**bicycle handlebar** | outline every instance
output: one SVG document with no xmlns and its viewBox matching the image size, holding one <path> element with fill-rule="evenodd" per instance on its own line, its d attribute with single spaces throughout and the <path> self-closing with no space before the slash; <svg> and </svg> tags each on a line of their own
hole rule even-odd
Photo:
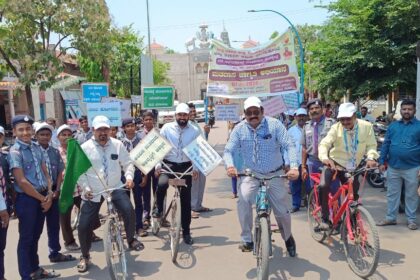
<svg viewBox="0 0 420 280">
<path fill-rule="evenodd" d="M 112 188 L 105 189 L 101 191 L 96 193 L 92 193 L 92 196 L 96 196 L 100 195 L 104 193 L 110 193 L 114 191 L 119 189 L 123 189 L 126 185 L 127 184 L 122 184 L 122 185 Z"/>
<path fill-rule="evenodd" d="M 243 173 L 239 173 L 238 172 L 237 177 L 244 177 L 248 176 L 256 179 L 261 181 L 264 180 L 271 180 L 277 178 L 287 178 L 287 175 L 285 174 L 280 175 L 266 176 L 260 176 L 250 171 L 248 172 Z"/>
</svg>

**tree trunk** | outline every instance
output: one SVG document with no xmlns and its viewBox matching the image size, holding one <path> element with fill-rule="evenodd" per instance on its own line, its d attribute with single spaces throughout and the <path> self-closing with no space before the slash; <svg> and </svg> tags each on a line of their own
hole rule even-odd
<svg viewBox="0 0 420 280">
<path fill-rule="evenodd" d="M 31 88 L 29 84 L 28 84 L 26 85 L 25 86 L 25 92 L 28 108 L 30 116 L 35 117 L 34 114 L 34 108 L 32 96 Z"/>
</svg>

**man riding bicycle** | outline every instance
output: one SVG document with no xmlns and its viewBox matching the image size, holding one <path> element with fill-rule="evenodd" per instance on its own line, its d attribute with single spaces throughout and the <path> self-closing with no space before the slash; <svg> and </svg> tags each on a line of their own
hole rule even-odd
<svg viewBox="0 0 420 280">
<path fill-rule="evenodd" d="M 289 156 L 291 170 L 287 174 L 289 180 L 296 180 L 299 175 L 297 158 L 295 145 L 291 141 L 284 126 L 280 121 L 273 118 L 264 116 L 264 111 L 260 100 L 256 97 L 249 97 L 244 103 L 244 111 L 246 119 L 237 125 L 232 132 L 229 140 L 225 148 L 224 155 L 228 176 L 232 177 L 236 177 L 238 173 L 233 160 L 233 154 L 238 153 L 242 155 L 244 169 L 248 168 L 257 173 L 268 176 L 277 175 L 283 168 L 284 163 L 281 151 L 287 151 Z M 287 189 L 285 185 L 281 185 L 280 179 L 274 179 L 269 182 L 268 196 L 277 222 L 282 236 L 285 241 L 287 250 L 291 257 L 296 256 L 296 247 L 295 242 L 291 233 L 291 218 L 288 209 L 288 200 Z M 258 191 L 259 183 L 255 178 L 246 177 L 241 180 L 239 191 L 238 214 L 242 230 L 241 235 L 242 242 L 240 249 L 244 252 L 248 252 L 253 250 L 252 233 L 252 206 L 255 202 L 256 196 Z"/>
<path fill-rule="evenodd" d="M 367 156 L 367 168 L 376 167 L 379 155 L 377 151 L 377 144 L 372 124 L 368 122 L 356 118 L 356 107 L 351 103 L 342 103 L 339 108 L 338 118 L 339 122 L 333 125 L 325 138 L 323 138 L 319 145 L 319 158 L 326 168 L 322 170 L 321 181 L 319 187 L 320 197 L 320 201 L 322 208 L 322 222 L 320 226 L 321 231 L 330 229 L 328 202 L 328 195 L 330 191 L 331 181 L 337 176 L 343 184 L 349 179 L 345 177 L 345 171 L 354 171 L 358 166 L 365 155 Z M 357 177 L 353 181 L 354 200 L 357 204 L 358 197 L 359 181 Z"/>
</svg>

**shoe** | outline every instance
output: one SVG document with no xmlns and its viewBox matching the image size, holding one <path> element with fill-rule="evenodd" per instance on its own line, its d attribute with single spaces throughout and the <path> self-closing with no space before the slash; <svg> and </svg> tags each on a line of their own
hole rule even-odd
<svg viewBox="0 0 420 280">
<path fill-rule="evenodd" d="M 67 245 L 65 245 L 66 250 L 71 251 L 76 251 L 80 250 L 80 249 L 79 245 L 75 242 L 72 243 Z"/>
<path fill-rule="evenodd" d="M 156 207 L 153 211 L 152 216 L 154 218 L 161 218 L 162 214 L 162 213 L 159 212 L 157 208 Z"/>
<path fill-rule="evenodd" d="M 289 212 L 292 213 L 298 212 L 300 209 L 296 207 L 294 207 L 290 209 Z"/>
<path fill-rule="evenodd" d="M 144 244 L 139 241 L 138 240 L 134 238 L 129 244 L 129 249 L 131 250 L 140 251 L 144 249 Z"/>
<path fill-rule="evenodd" d="M 200 214 L 199 212 L 193 211 L 192 210 L 191 217 L 191 218 L 195 219 L 199 218 Z"/>
<path fill-rule="evenodd" d="M 139 229 L 137 232 L 138 236 L 143 237 L 144 237 L 148 236 L 148 232 L 147 231 L 143 229 Z"/>
<path fill-rule="evenodd" d="M 328 231 L 331 227 L 330 222 L 328 220 L 324 220 L 324 218 L 318 227 L 320 229 L 318 230 L 324 231 Z"/>
<path fill-rule="evenodd" d="M 249 252 L 253 251 L 254 243 L 252 242 L 242 242 L 239 246 L 238 248 L 243 252 Z"/>
<path fill-rule="evenodd" d="M 379 221 L 379 222 L 375 224 L 378 226 L 383 226 L 396 225 L 397 223 L 396 221 L 392 221 L 388 220 L 384 219 L 386 220 Z"/>
<path fill-rule="evenodd" d="M 87 271 L 89 267 L 89 257 L 85 257 L 81 256 L 79 262 L 77 266 L 77 269 L 79 273 L 82 273 Z"/>
<path fill-rule="evenodd" d="M 418 228 L 417 224 L 413 222 L 408 222 L 407 227 L 411 230 L 417 230 Z"/>
<path fill-rule="evenodd" d="M 150 219 L 146 219 L 143 223 L 143 229 L 145 230 L 149 229 L 149 228 L 151 225 Z"/>
<path fill-rule="evenodd" d="M 238 198 L 238 195 L 234 193 L 232 195 L 232 199 Z"/>
<path fill-rule="evenodd" d="M 50 259 L 50 262 L 54 263 L 65 262 L 77 260 L 73 256 L 69 254 L 67 255 L 60 253 L 59 252 L 56 256 L 48 258 Z"/>
<path fill-rule="evenodd" d="M 192 245 L 194 242 L 190 234 L 186 234 L 188 235 L 183 235 L 184 244 L 185 243 L 189 245 Z"/>
<path fill-rule="evenodd" d="M 307 207 L 308 206 L 308 202 L 306 198 L 302 199 L 301 203 L 301 207 Z"/>
<path fill-rule="evenodd" d="M 292 235 L 291 235 L 287 241 L 285 243 L 286 247 L 290 257 L 295 257 L 296 255 L 296 244 L 294 239 Z"/>
</svg>

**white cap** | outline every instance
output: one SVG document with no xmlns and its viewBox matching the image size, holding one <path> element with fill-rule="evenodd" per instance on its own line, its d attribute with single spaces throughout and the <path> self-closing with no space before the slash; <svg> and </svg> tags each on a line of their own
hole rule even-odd
<svg viewBox="0 0 420 280">
<path fill-rule="evenodd" d="M 106 116 L 100 115 L 94 118 L 92 122 L 92 127 L 95 129 L 104 128 L 110 128 L 110 121 Z"/>
<path fill-rule="evenodd" d="M 190 110 L 187 104 L 185 103 L 181 103 L 177 105 L 175 113 L 177 114 L 180 113 L 184 113 L 189 114 Z"/>
<path fill-rule="evenodd" d="M 339 110 L 338 114 L 337 119 L 344 118 L 349 118 L 353 116 L 356 112 L 356 108 L 354 104 L 352 103 L 344 103 L 339 106 Z"/>
<path fill-rule="evenodd" d="M 5 131 L 4 127 L 0 126 L 0 134 L 1 134 L 5 135 Z"/>
<path fill-rule="evenodd" d="M 46 129 L 50 130 L 51 132 L 52 133 L 54 129 L 52 126 L 45 122 L 41 122 L 43 123 L 36 123 L 36 126 L 34 122 L 34 125 L 35 133 L 37 133 L 41 130 Z"/>
<path fill-rule="evenodd" d="M 301 115 L 307 115 L 307 110 L 303 108 L 300 108 L 296 110 L 295 113 L 296 116 Z"/>
<path fill-rule="evenodd" d="M 70 130 L 68 131 L 73 132 L 70 126 L 66 124 L 64 124 L 60 126 L 57 130 L 57 135 L 60 135 L 61 132 L 65 130 Z"/>
<path fill-rule="evenodd" d="M 248 98 L 244 101 L 244 110 L 246 110 L 251 107 L 256 107 L 261 108 L 261 101 L 258 97 L 252 96 Z"/>
</svg>

